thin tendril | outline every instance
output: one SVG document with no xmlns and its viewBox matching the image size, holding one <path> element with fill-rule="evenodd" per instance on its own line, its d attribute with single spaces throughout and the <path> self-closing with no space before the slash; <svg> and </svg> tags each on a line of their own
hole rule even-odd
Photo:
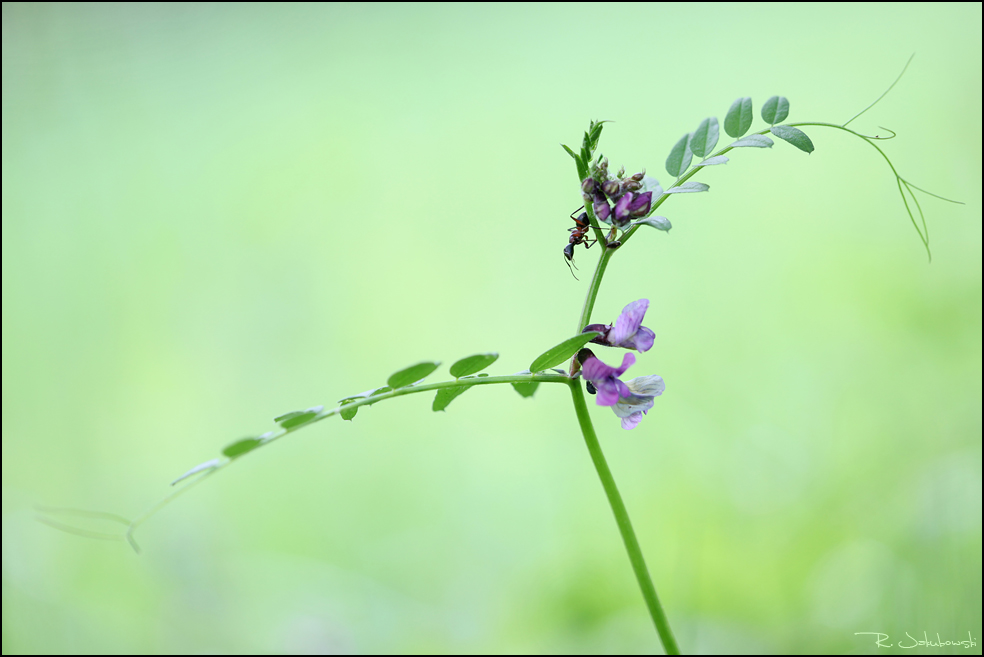
<svg viewBox="0 0 984 657">
<path fill-rule="evenodd" d="M 881 96 L 863 110 L 847 121 L 840 127 L 845 127 L 850 123 L 870 109 L 889 93 L 902 77 L 914 57 L 915 53 L 913 53 L 899 75 L 896 79 Z"/>
</svg>

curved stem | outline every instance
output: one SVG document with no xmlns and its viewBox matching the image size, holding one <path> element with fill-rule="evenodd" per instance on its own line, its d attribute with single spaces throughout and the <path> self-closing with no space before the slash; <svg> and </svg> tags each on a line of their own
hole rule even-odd
<svg viewBox="0 0 984 657">
<path fill-rule="evenodd" d="M 570 386 L 577 417 L 589 452 L 613 512 L 636 578 L 649 611 L 666 653 L 671 655 L 680 654 L 678 646 L 649 574 L 640 546 L 635 534 L 627 511 L 605 458 L 592 425 L 580 382 L 575 380 L 570 382 Z"/>
</svg>

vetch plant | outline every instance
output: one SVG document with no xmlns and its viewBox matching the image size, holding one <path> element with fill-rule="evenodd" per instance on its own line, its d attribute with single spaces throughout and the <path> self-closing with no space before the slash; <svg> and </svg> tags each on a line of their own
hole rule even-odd
<svg viewBox="0 0 984 657">
<path fill-rule="evenodd" d="M 644 324 L 650 304 L 649 299 L 623 299 L 624 309 L 611 324 L 591 323 L 592 311 L 609 262 L 626 248 L 643 226 L 665 232 L 673 228 L 669 219 L 655 213 L 674 195 L 709 191 L 709 184 L 691 179 L 706 169 L 729 162 L 726 154 L 745 148 L 771 148 L 777 139 L 809 154 L 815 145 L 802 128 L 821 127 L 845 131 L 876 149 L 886 160 L 895 178 L 907 212 L 929 256 L 929 239 L 925 220 L 914 190 L 945 200 L 904 180 L 877 142 L 895 137 L 862 135 L 847 126 L 881 99 L 898 82 L 898 78 L 873 104 L 843 124 L 816 122 L 785 123 L 791 108 L 787 98 L 774 95 L 762 105 L 760 115 L 766 127 L 749 134 L 754 118 L 752 98 L 735 99 L 724 117 L 723 130 L 733 141 L 716 151 L 723 125 L 714 117 L 706 118 L 674 143 L 663 165 L 673 181 L 665 187 L 644 171 L 627 175 L 623 169 L 611 174 L 608 159 L 597 151 L 605 121 L 591 121 L 578 150 L 563 146 L 575 163 L 577 181 L 570 186 L 583 202 L 583 213 L 571 216 L 575 223 L 563 252 L 568 265 L 573 265 L 576 247 L 600 244 L 599 256 L 572 334 L 531 361 L 527 370 L 507 375 L 491 375 L 484 372 L 499 359 L 498 353 L 475 354 L 455 361 L 448 369 L 452 379 L 435 383 L 423 382 L 441 366 L 439 362 L 420 362 L 392 373 L 381 387 L 343 397 L 330 409 L 319 406 L 290 412 L 274 417 L 275 429 L 237 440 L 224 447 L 219 456 L 193 467 L 172 482 L 176 490 L 132 521 L 115 515 L 64 509 L 44 509 L 43 521 L 67 531 L 100 538 L 125 539 L 138 551 L 134 531 L 170 501 L 251 453 L 290 434 L 334 415 L 351 422 L 361 409 L 401 396 L 433 393 L 432 410 L 444 412 L 455 399 L 473 387 L 510 384 L 522 397 L 532 397 L 542 383 L 567 386 L 582 435 L 612 510 L 645 603 L 666 653 L 680 652 L 653 583 L 627 511 L 599 443 L 588 408 L 586 392 L 594 397 L 594 405 L 611 408 L 615 417 L 605 415 L 604 423 L 614 429 L 613 419 L 617 419 L 622 430 L 633 430 L 656 405 L 666 386 L 661 376 L 651 373 L 657 360 L 647 354 L 656 349 L 656 332 Z M 123 536 L 82 531 L 53 519 L 58 515 L 84 515 L 122 523 L 127 527 Z M 644 374 L 625 380 L 626 371 L 637 366 Z M 598 354 L 585 345 L 598 345 Z"/>
</svg>

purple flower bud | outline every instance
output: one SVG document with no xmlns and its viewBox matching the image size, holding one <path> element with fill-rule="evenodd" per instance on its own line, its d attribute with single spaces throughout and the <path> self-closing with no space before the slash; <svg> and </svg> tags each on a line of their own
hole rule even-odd
<svg viewBox="0 0 984 657">
<path fill-rule="evenodd" d="M 620 187 L 618 181 L 613 180 L 609 180 L 602 185 L 602 189 L 605 194 L 610 198 L 616 197 L 619 193 Z"/>
<path fill-rule="evenodd" d="M 645 193 L 635 195 L 628 208 L 629 214 L 633 217 L 641 217 L 646 215 L 650 210 L 652 199 L 652 192 L 643 192 Z"/>
<path fill-rule="evenodd" d="M 622 184 L 622 190 L 627 192 L 629 191 L 636 192 L 642 188 L 642 183 L 634 181 L 630 179 Z"/>
<path fill-rule="evenodd" d="M 613 221 L 616 225 L 622 225 L 628 222 L 631 217 L 629 208 L 632 203 L 635 196 L 632 192 L 627 192 L 619 198 L 615 205 Z"/>
<path fill-rule="evenodd" d="M 631 180 L 641 183 L 645 176 L 645 169 L 641 172 L 637 173 L 632 176 L 631 175 Z"/>
<path fill-rule="evenodd" d="M 605 345 L 610 345 L 608 339 L 608 335 L 612 328 L 612 325 L 596 324 L 591 324 L 583 328 L 582 333 L 593 332 L 598 332 L 602 335 L 597 336 L 590 341 L 590 342 Z"/>
<path fill-rule="evenodd" d="M 609 223 L 609 218 L 611 213 L 611 209 L 608 203 L 604 198 L 604 196 L 596 194 L 592 205 L 595 215 L 599 221 Z"/>
<path fill-rule="evenodd" d="M 584 194 L 593 194 L 596 185 L 596 181 L 591 177 L 583 179 L 581 187 Z"/>
</svg>

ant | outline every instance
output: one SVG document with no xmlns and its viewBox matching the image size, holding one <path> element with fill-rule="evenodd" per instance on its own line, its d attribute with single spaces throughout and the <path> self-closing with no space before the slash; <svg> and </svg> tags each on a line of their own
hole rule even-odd
<svg viewBox="0 0 984 657">
<path fill-rule="evenodd" d="M 575 223 L 575 227 L 567 229 L 571 232 L 568 245 L 564 249 L 564 255 L 569 268 L 576 280 L 579 280 L 574 273 L 576 267 L 573 263 L 575 246 L 584 243 L 586 250 L 598 240 L 589 241 L 587 234 L 591 227 L 588 217 L 586 212 L 582 212 L 579 216 L 575 217 L 573 212 L 570 216 Z"/>
<path fill-rule="evenodd" d="M 579 244 L 584 244 L 587 250 L 599 240 L 590 240 L 587 236 L 588 232 L 591 228 L 590 222 L 585 211 L 580 214 L 576 218 L 573 212 L 570 216 L 576 225 L 568 229 L 571 233 L 568 244 L 564 249 L 564 255 L 569 268 L 573 276 L 578 280 L 573 270 L 578 269 L 574 263 L 574 247 Z M 618 248 L 622 243 L 619 241 L 612 241 L 611 239 L 614 235 L 615 229 L 613 227 L 611 236 L 606 244 L 607 248 L 612 249 Z M 585 208 L 582 205 L 579 210 Z"/>
</svg>

